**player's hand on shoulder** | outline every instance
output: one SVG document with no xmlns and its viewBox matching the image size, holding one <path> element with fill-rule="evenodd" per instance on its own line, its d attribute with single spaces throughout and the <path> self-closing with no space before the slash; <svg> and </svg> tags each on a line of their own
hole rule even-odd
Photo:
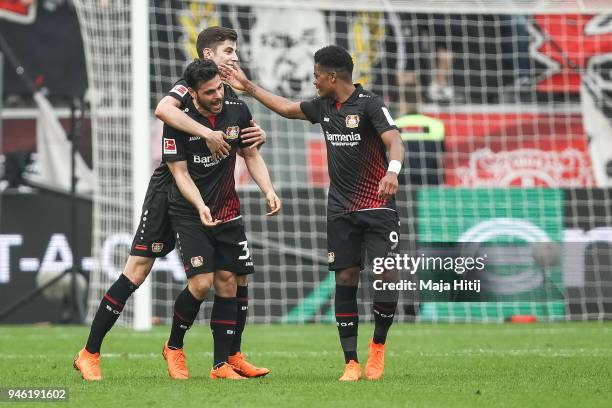
<svg viewBox="0 0 612 408">
<path fill-rule="evenodd" d="M 272 191 L 267 194 L 266 193 L 266 198 L 267 204 L 270 210 L 266 215 L 269 216 L 273 216 L 279 213 L 279 212 L 281 208 L 281 202 L 279 198 L 275 192 L 273 191 Z"/>
<path fill-rule="evenodd" d="M 241 68 L 232 66 L 227 64 L 219 64 L 218 67 L 220 75 L 222 80 L 227 83 L 233 88 L 237 90 L 242 92 L 246 91 L 246 86 L 248 79 L 244 73 Z"/>
<path fill-rule="evenodd" d="M 217 160 L 222 159 L 228 155 L 230 151 L 230 146 L 225 140 L 225 134 L 220 131 L 213 131 L 210 136 L 205 139 L 206 144 L 211 153 L 213 160 Z"/>
<path fill-rule="evenodd" d="M 248 145 L 248 148 L 257 148 L 265 143 L 267 137 L 265 132 L 255 121 L 251 120 L 250 125 L 252 126 L 242 129 L 241 138 L 243 142 Z"/>
<path fill-rule="evenodd" d="M 398 176 L 396 173 L 388 171 L 384 177 L 381 180 L 379 184 L 378 193 L 379 197 L 384 199 L 388 199 L 395 195 L 398 189 Z"/>
<path fill-rule="evenodd" d="M 214 220 L 211 214 L 209 207 L 205 206 L 201 208 L 200 208 L 198 212 L 199 212 L 200 219 L 203 225 L 208 227 L 212 227 L 217 225 L 221 223 L 221 221 L 219 220 Z"/>
</svg>

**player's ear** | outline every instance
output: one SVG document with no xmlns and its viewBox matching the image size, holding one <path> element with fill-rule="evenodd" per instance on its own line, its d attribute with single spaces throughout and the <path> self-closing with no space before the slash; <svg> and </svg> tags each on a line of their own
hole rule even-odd
<svg viewBox="0 0 612 408">
<path fill-rule="evenodd" d="M 188 91 L 190 95 L 192 98 L 196 98 L 197 93 L 196 92 L 193 88 L 189 87 L 188 86 Z"/>
<path fill-rule="evenodd" d="M 329 74 L 330 78 L 330 82 L 335 83 L 337 78 L 337 75 L 336 71 L 330 71 Z"/>
<path fill-rule="evenodd" d="M 203 51 L 203 55 L 204 59 L 212 59 L 212 58 L 214 54 L 212 49 L 210 48 L 204 48 Z"/>
</svg>

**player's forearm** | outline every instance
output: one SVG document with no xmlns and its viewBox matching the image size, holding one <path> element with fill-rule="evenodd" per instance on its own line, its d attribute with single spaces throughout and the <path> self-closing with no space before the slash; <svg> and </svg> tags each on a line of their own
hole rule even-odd
<svg viewBox="0 0 612 408">
<path fill-rule="evenodd" d="M 402 142 L 400 138 L 394 139 L 387 148 L 388 152 L 389 161 L 395 160 L 403 164 L 405 153 L 405 149 Z"/>
<path fill-rule="evenodd" d="M 249 173 L 264 195 L 266 195 L 274 190 L 269 173 L 266 165 L 261 155 L 257 154 L 245 156 L 245 163 L 249 172 Z"/>
<path fill-rule="evenodd" d="M 178 107 L 169 105 L 160 105 L 155 111 L 155 116 L 171 127 L 190 134 L 204 138 L 208 137 L 212 132 L 212 130 L 192 119 Z"/>
<path fill-rule="evenodd" d="M 297 103 L 281 96 L 272 93 L 262 88 L 249 80 L 244 85 L 245 91 L 256 99 L 265 106 L 281 116 L 291 119 L 303 119 L 305 118 L 299 109 L 294 109 Z"/>
<path fill-rule="evenodd" d="M 178 188 L 181 193 L 186 200 L 194 206 L 196 210 L 200 211 L 206 206 L 203 200 L 199 190 L 195 184 L 193 180 L 189 174 L 182 171 L 178 171 L 173 173 L 174 178 Z"/>
</svg>

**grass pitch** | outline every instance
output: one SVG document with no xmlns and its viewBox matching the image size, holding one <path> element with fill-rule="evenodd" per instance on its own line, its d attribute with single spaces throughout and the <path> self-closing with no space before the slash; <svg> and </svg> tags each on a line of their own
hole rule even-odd
<svg viewBox="0 0 612 408">
<path fill-rule="evenodd" d="M 72 366 L 73 356 L 84 343 L 88 332 L 87 327 L 64 327 L 0 326 L 0 387 L 69 387 L 69 402 L 42 404 L 48 406 L 102 407 L 206 407 L 210 406 L 267 407 L 374 407 L 379 406 L 448 407 L 452 406 L 513 407 L 612 407 L 612 323 L 557 323 L 531 325 L 435 324 L 396 324 L 392 327 L 387 344 L 385 377 L 380 382 L 338 383 L 343 364 L 336 328 L 332 325 L 247 325 L 242 348 L 254 363 L 268 367 L 273 371 L 268 377 L 240 382 L 212 381 L 208 379 L 212 356 L 212 340 L 207 326 L 194 326 L 186 336 L 186 349 L 191 380 L 176 382 L 168 378 L 160 350 L 169 332 L 169 327 L 157 327 L 150 333 L 138 333 L 122 328 L 112 329 L 103 346 L 101 364 L 104 380 L 98 383 L 84 383 Z M 361 324 L 359 356 L 364 366 L 367 356 L 367 343 L 372 330 L 372 325 Z M 40 406 L 40 403 L 24 404 L 18 406 Z"/>
</svg>

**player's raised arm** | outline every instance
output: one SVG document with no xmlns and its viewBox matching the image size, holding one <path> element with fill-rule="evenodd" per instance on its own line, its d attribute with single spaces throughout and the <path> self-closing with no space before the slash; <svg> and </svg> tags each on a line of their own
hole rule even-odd
<svg viewBox="0 0 612 408">
<path fill-rule="evenodd" d="M 181 103 L 178 99 L 169 95 L 165 95 L 159 102 L 155 110 L 155 116 L 161 120 L 166 124 L 181 131 L 200 137 L 204 139 L 214 159 L 223 158 L 229 154 L 229 144 L 225 141 L 223 132 L 212 130 L 190 118 L 187 114 L 180 109 Z"/>
<path fill-rule="evenodd" d="M 281 203 L 279 198 L 275 192 L 272 184 L 266 164 L 261 155 L 257 149 L 242 148 L 242 153 L 248 170 L 251 176 L 265 196 L 270 211 L 266 215 L 271 216 L 275 215 L 281 210 Z"/>
<path fill-rule="evenodd" d="M 305 120 L 307 119 L 300 107 L 300 102 L 292 101 L 286 98 L 274 94 L 260 87 L 249 80 L 241 69 L 224 64 L 219 64 L 219 70 L 223 79 L 236 89 L 245 91 L 256 99 L 261 103 L 278 114 L 286 118 L 293 119 L 300 119 Z"/>
</svg>

